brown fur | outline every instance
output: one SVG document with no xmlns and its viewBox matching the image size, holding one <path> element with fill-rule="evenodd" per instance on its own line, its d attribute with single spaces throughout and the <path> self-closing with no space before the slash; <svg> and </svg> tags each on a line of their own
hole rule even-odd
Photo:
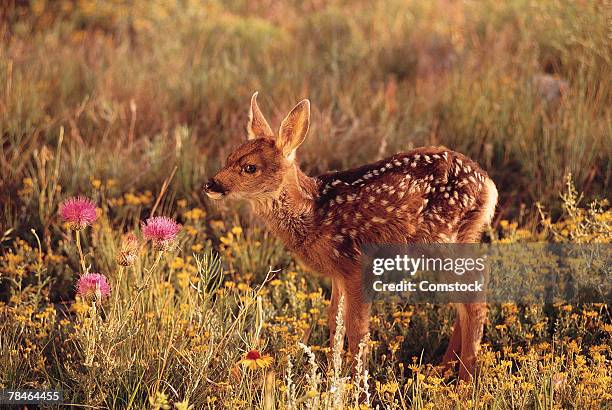
<svg viewBox="0 0 612 410">
<path fill-rule="evenodd" d="M 363 299 L 360 265 L 360 245 L 366 243 L 410 243 L 477 242 L 484 228 L 490 223 L 497 198 L 495 186 L 484 171 L 475 163 L 465 156 L 442 147 L 425 147 L 402 153 L 350 170 L 309 177 L 302 172 L 294 161 L 294 152 L 305 138 L 309 123 L 309 103 L 304 101 L 297 105 L 282 123 L 278 138 L 258 137 L 270 129 L 257 106 L 256 93 L 252 100 L 249 131 L 250 140 L 239 147 L 228 157 L 226 165 L 212 180 L 225 197 L 243 197 L 251 201 L 255 210 L 282 240 L 287 248 L 292 251 L 309 267 L 330 277 L 332 281 L 332 294 L 329 312 L 330 341 L 334 336 L 337 306 L 341 296 L 345 297 L 345 320 L 350 352 L 356 353 L 360 341 L 369 330 L 370 305 Z M 482 334 L 486 311 L 485 304 L 456 304 L 458 315 L 444 361 L 461 360 L 460 377 L 468 380 L 473 372 Z M 255 173 L 245 172 L 246 165 L 255 165 Z M 209 196 L 220 197 L 219 192 L 209 190 Z"/>
</svg>

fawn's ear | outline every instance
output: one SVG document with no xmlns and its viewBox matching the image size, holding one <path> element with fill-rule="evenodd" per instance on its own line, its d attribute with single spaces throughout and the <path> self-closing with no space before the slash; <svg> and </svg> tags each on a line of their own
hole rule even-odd
<svg viewBox="0 0 612 410">
<path fill-rule="evenodd" d="M 301 145 L 305 138 L 309 128 L 310 112 L 310 101 L 306 99 L 298 103 L 286 117 L 281 124 L 278 137 L 276 141 L 276 145 L 289 160 L 294 160 L 296 149 Z"/>
<path fill-rule="evenodd" d="M 274 134 L 271 128 L 267 122 L 258 106 L 256 99 L 257 99 L 258 92 L 255 92 L 251 99 L 251 104 L 248 117 L 249 119 L 247 127 L 248 138 L 249 140 L 257 138 L 274 138 Z"/>
</svg>

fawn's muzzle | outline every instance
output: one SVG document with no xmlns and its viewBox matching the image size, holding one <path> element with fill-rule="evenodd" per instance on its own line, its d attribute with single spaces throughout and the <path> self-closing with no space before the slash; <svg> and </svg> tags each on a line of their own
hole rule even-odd
<svg viewBox="0 0 612 410">
<path fill-rule="evenodd" d="M 214 199 L 218 199 L 222 197 L 225 193 L 225 191 L 221 185 L 213 178 L 210 178 L 204 186 L 204 191 L 210 198 Z"/>
</svg>

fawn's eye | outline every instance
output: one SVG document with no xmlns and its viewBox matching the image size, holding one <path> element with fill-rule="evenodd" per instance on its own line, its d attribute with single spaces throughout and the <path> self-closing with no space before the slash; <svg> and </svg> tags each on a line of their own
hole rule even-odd
<svg viewBox="0 0 612 410">
<path fill-rule="evenodd" d="M 246 164 L 243 168 L 244 172 L 251 174 L 255 172 L 256 170 L 256 166 L 251 164 L 247 165 Z"/>
</svg>

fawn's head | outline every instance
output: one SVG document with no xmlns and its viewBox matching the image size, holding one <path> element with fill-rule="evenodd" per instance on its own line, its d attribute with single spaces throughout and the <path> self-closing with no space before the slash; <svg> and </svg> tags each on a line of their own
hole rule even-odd
<svg viewBox="0 0 612 410">
<path fill-rule="evenodd" d="M 205 184 L 204 191 L 211 199 L 219 199 L 229 197 L 253 199 L 265 199 L 271 197 L 281 189 L 287 178 L 295 167 L 294 159 L 296 150 L 305 138 L 309 127 L 310 105 L 309 100 L 303 100 L 295 106 L 282 122 L 278 133 L 276 137 L 257 105 L 257 91 L 252 97 L 247 128 L 248 140 L 237 148 L 228 156 L 225 166 Z"/>
</svg>

